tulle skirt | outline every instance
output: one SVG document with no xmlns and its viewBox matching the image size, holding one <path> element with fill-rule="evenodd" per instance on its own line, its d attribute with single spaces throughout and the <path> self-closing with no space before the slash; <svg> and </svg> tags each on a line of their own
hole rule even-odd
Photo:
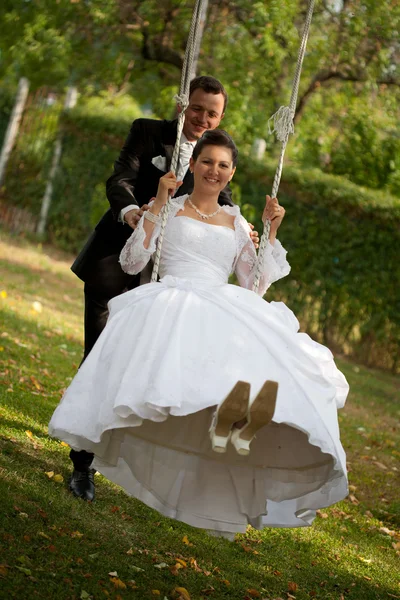
<svg viewBox="0 0 400 600">
<path fill-rule="evenodd" d="M 110 302 L 110 317 L 105 329 L 64 395 L 50 422 L 49 433 L 79 450 L 83 449 L 95 453 L 95 467 L 108 478 L 162 514 L 195 526 L 227 534 L 244 531 L 249 523 L 258 529 L 267 526 L 292 527 L 312 524 L 317 509 L 331 505 L 348 495 L 345 456 L 340 440 L 337 411 L 345 402 L 349 387 L 343 375 L 336 367 L 330 350 L 298 331 L 298 320 L 283 303 L 267 302 L 252 292 L 234 285 L 203 283 L 167 276 L 159 283 L 147 284 L 115 298 Z M 239 379 L 250 382 L 252 399 L 267 379 L 280 383 L 274 420 L 258 432 L 249 456 L 239 456 L 229 444 L 227 454 L 217 454 L 212 451 L 208 432 L 213 412 Z"/>
</svg>

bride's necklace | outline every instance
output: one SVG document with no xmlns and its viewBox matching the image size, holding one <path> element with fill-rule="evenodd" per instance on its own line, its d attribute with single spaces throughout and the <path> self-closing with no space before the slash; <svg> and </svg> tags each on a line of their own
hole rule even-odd
<svg viewBox="0 0 400 600">
<path fill-rule="evenodd" d="M 217 210 L 215 212 L 208 214 L 203 213 L 200 211 L 198 209 L 193 203 L 190 198 L 190 196 L 188 196 L 187 200 L 190 205 L 200 217 L 204 220 L 210 219 L 216 215 L 222 210 L 222 206 L 219 206 Z"/>
</svg>

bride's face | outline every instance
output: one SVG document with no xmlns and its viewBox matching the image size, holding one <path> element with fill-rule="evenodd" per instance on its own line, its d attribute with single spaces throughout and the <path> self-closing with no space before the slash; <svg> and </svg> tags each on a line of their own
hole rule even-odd
<svg viewBox="0 0 400 600">
<path fill-rule="evenodd" d="M 214 192 L 219 194 L 226 186 L 232 178 L 235 171 L 232 161 L 232 154 L 230 149 L 222 146 L 209 145 L 204 147 L 196 160 L 191 159 L 191 169 L 194 175 L 194 186 L 197 190 L 207 194 Z"/>
</svg>

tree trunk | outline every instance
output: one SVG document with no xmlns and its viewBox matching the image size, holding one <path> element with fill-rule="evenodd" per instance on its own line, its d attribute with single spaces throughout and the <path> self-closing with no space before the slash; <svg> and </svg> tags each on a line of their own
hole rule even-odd
<svg viewBox="0 0 400 600">
<path fill-rule="evenodd" d="M 62 153 L 62 132 L 60 128 L 55 142 L 52 163 L 44 195 L 42 201 L 41 211 L 39 221 L 37 228 L 37 234 L 42 235 L 45 233 L 48 214 L 52 198 L 54 179 L 58 168 Z M 67 91 L 64 106 L 64 111 L 67 111 L 75 106 L 77 97 L 77 91 L 75 87 L 69 87 Z"/>
<path fill-rule="evenodd" d="M 0 156 L 0 187 L 4 180 L 5 171 L 9 157 L 10 157 L 18 132 L 29 90 L 29 81 L 25 78 L 21 78 L 19 82 L 16 98 L 14 106 L 5 136 L 2 150 Z"/>
</svg>

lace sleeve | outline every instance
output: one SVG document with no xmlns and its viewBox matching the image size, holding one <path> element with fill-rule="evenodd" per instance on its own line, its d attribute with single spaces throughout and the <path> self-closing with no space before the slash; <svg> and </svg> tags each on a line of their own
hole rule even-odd
<svg viewBox="0 0 400 600">
<path fill-rule="evenodd" d="M 235 267 L 235 271 L 240 285 L 248 289 L 252 289 L 255 273 L 257 257 L 253 243 L 249 236 L 249 228 L 247 223 L 243 217 L 239 216 L 236 220 L 235 227 L 237 234 L 237 240 L 238 250 Z M 263 296 L 271 284 L 289 274 L 290 270 L 290 266 L 286 259 L 287 252 L 277 239 L 273 245 L 268 242 L 263 258 L 263 267 L 258 292 L 259 296 Z"/>
<path fill-rule="evenodd" d="M 144 241 L 146 237 L 146 233 L 143 226 L 144 217 L 142 216 L 136 228 L 127 241 L 120 254 L 119 259 L 122 270 L 131 275 L 134 275 L 142 271 L 149 261 L 152 255 L 156 250 L 157 242 L 161 227 L 160 223 L 155 225 L 151 236 L 148 248 L 144 248 Z M 168 216 L 168 220 L 172 218 L 183 208 L 187 195 L 188 194 L 172 199 L 171 202 Z M 149 208 L 153 205 L 154 201 L 150 201 Z"/>
<path fill-rule="evenodd" d="M 120 254 L 119 262 L 123 271 L 131 275 L 134 275 L 142 271 L 149 261 L 153 253 L 155 252 L 157 240 L 160 232 L 160 224 L 156 224 L 153 230 L 150 240 L 148 248 L 144 248 L 144 241 L 146 237 L 146 233 L 143 226 L 144 217 L 142 216 L 136 228 L 128 239 Z"/>
</svg>

